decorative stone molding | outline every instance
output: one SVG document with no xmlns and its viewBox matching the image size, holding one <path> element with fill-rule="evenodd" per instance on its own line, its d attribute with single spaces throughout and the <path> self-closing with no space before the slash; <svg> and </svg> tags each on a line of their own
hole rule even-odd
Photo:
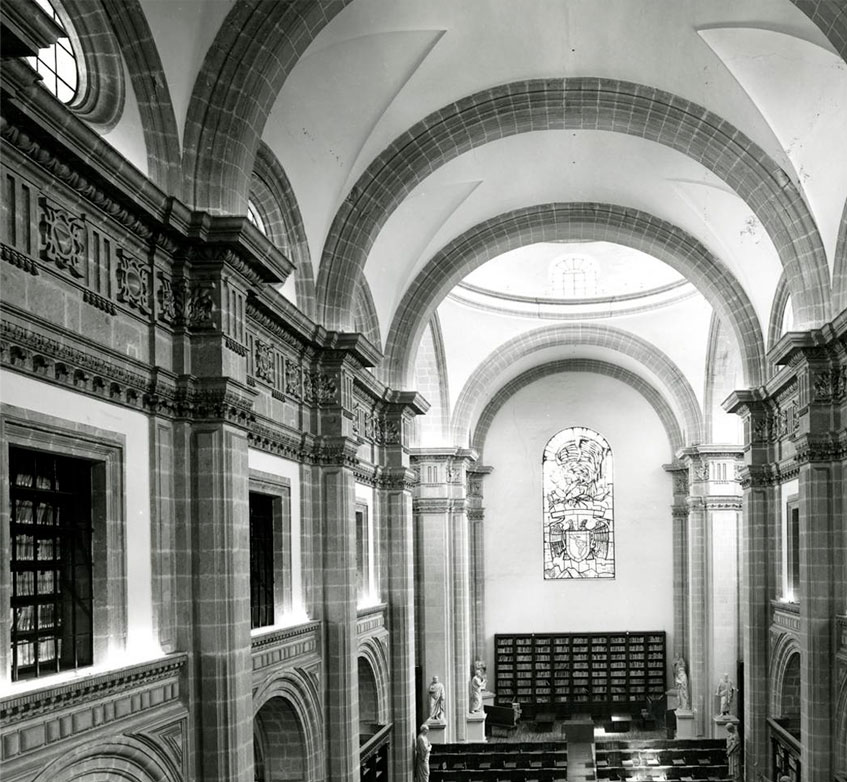
<svg viewBox="0 0 847 782">
<path fill-rule="evenodd" d="M 847 366 L 842 366 L 829 370 L 815 373 L 812 380 L 814 402 L 840 402 L 847 398 Z"/>
<path fill-rule="evenodd" d="M 174 705 L 182 706 L 180 702 L 180 677 L 187 660 L 186 654 L 177 654 L 156 661 L 143 663 L 124 669 L 90 676 L 52 687 L 46 682 L 44 687 L 35 691 L 0 699 L 0 727 L 3 733 L 3 760 L 7 761 L 32 752 L 39 752 L 53 743 L 97 729 L 117 719 L 148 713 L 152 715 Z"/>
<path fill-rule="evenodd" d="M 255 345 L 254 354 L 254 373 L 257 378 L 269 383 L 273 382 L 274 349 L 272 344 L 257 339 L 254 344 Z"/>
<path fill-rule="evenodd" d="M 87 234 L 84 214 L 76 217 L 61 207 L 50 203 L 45 196 L 39 196 L 38 201 L 41 212 L 39 223 L 40 239 L 40 257 L 55 264 L 57 268 L 68 271 L 74 278 L 84 277 L 84 266 L 87 260 Z"/>
<path fill-rule="evenodd" d="M 804 435 L 797 438 L 795 442 L 796 450 L 796 460 L 798 464 L 806 464 L 812 462 L 827 462 L 843 460 L 847 454 L 847 448 L 844 441 L 836 435 Z"/>
<path fill-rule="evenodd" d="M 147 314 L 151 311 L 148 278 L 148 271 L 142 262 L 129 254 L 120 247 L 117 251 L 118 263 L 116 274 L 117 284 L 117 301 L 127 304 L 132 308 L 139 310 L 142 314 Z"/>
<path fill-rule="evenodd" d="M 800 634 L 800 624 L 799 607 L 795 604 L 772 601 L 771 605 L 772 609 L 772 627 L 795 634 Z"/>
<path fill-rule="evenodd" d="M 365 636 L 378 634 L 381 631 L 385 632 L 385 620 L 384 615 L 385 605 L 379 605 L 367 609 L 363 609 L 361 613 L 357 618 L 357 635 L 360 639 Z"/>
<path fill-rule="evenodd" d="M 319 371 L 304 371 L 302 375 L 303 383 L 303 401 L 307 404 L 314 406 L 332 405 L 338 401 L 338 388 L 336 380 L 329 374 Z"/>
<path fill-rule="evenodd" d="M 254 672 L 281 664 L 287 664 L 292 661 L 303 662 L 303 659 L 319 653 L 320 643 L 320 622 L 311 622 L 303 625 L 269 632 L 252 638 L 251 642 L 252 658 L 252 668 Z"/>
<path fill-rule="evenodd" d="M 105 312 L 110 315 L 117 315 L 117 308 L 115 304 L 108 299 L 86 288 L 83 293 L 83 300 L 87 303 Z"/>
<path fill-rule="evenodd" d="M 248 440 L 250 447 L 300 462 L 306 462 L 306 449 L 300 435 L 296 433 L 287 433 L 277 428 L 258 423 L 254 419 L 251 423 L 248 433 Z"/>
<path fill-rule="evenodd" d="M 0 243 L 0 257 L 5 261 L 13 265 L 34 276 L 39 274 L 37 263 L 27 255 L 4 243 Z"/>
<path fill-rule="evenodd" d="M 287 395 L 299 401 L 303 399 L 303 371 L 299 363 L 293 360 L 286 358 L 284 362 L 285 378 L 285 386 L 284 390 Z"/>
</svg>

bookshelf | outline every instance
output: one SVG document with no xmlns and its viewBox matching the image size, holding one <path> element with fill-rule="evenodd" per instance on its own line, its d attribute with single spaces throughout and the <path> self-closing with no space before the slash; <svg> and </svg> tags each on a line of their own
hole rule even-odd
<svg viewBox="0 0 847 782">
<path fill-rule="evenodd" d="M 559 717 L 581 712 L 603 716 L 616 712 L 638 712 L 645 706 L 648 696 L 654 700 L 662 697 L 666 689 L 666 652 L 664 631 L 564 634 L 495 634 L 495 681 L 496 703 L 503 706 L 517 701 L 530 718 L 535 712 L 553 712 Z"/>
</svg>

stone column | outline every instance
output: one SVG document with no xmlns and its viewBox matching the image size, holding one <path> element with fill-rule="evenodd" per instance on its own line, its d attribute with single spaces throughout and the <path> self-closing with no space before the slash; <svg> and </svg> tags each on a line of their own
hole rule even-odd
<svg viewBox="0 0 847 782">
<path fill-rule="evenodd" d="M 744 466 L 738 471 L 742 489 L 741 582 L 741 624 L 744 628 L 742 652 L 744 667 L 743 696 L 744 700 L 743 737 L 746 779 L 758 779 L 759 775 L 769 773 L 768 719 L 769 693 L 768 656 L 771 597 L 774 593 L 772 554 L 775 542 L 773 526 L 779 507 L 778 492 L 770 466 L 771 456 L 767 433 L 769 426 L 768 410 L 762 393 L 757 390 L 734 391 L 723 405 L 727 411 L 741 415 L 744 423 Z"/>
<path fill-rule="evenodd" d="M 413 453 L 413 463 L 420 478 L 414 503 L 416 534 L 416 619 L 419 656 L 426 691 L 432 676 L 438 676 L 444 682 L 447 701 L 445 741 L 465 741 L 472 659 L 470 643 L 469 539 L 465 492 L 465 471 L 476 456 L 475 452 L 456 448 L 444 449 L 419 449 Z M 429 703 L 424 691 L 423 703 Z"/>
<path fill-rule="evenodd" d="M 392 392 L 390 405 L 386 415 L 390 430 L 398 435 L 389 439 L 385 449 L 385 471 L 381 482 L 382 534 L 387 544 L 386 585 L 390 638 L 391 708 L 393 727 L 391 779 L 401 780 L 409 778 L 414 762 L 414 744 L 417 727 L 414 669 L 415 651 L 414 537 L 411 493 L 414 475 L 410 467 L 407 439 L 413 415 L 425 413 L 428 405 L 418 394 Z"/>
</svg>

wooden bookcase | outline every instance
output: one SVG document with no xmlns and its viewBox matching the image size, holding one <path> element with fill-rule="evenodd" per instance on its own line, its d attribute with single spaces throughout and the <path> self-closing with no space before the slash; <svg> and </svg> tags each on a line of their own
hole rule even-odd
<svg viewBox="0 0 847 782">
<path fill-rule="evenodd" d="M 665 631 L 567 634 L 495 634 L 495 681 L 496 703 L 503 706 L 517 701 L 530 718 L 537 712 L 554 712 L 558 717 L 582 712 L 603 717 L 615 712 L 639 713 L 649 697 L 654 700 L 661 698 L 666 690 Z"/>
</svg>

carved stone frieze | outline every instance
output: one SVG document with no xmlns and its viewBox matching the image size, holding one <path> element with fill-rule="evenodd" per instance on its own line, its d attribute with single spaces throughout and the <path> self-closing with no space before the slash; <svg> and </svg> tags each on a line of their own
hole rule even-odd
<svg viewBox="0 0 847 782">
<path fill-rule="evenodd" d="M 249 261 L 245 256 L 231 247 L 212 244 L 191 245 L 186 254 L 187 258 L 195 262 L 206 262 L 221 263 L 240 274 L 252 285 L 260 285 L 266 281 L 263 276 Z"/>
<path fill-rule="evenodd" d="M 835 436 L 828 435 L 811 436 L 807 435 L 796 439 L 796 461 L 800 464 L 811 462 L 825 462 L 841 460 L 847 453 L 844 443 Z"/>
<path fill-rule="evenodd" d="M 252 666 L 254 673 L 270 667 L 310 657 L 318 653 L 320 638 L 320 627 L 318 623 L 313 622 L 303 625 L 272 632 L 253 638 L 251 643 L 252 653 Z"/>
<path fill-rule="evenodd" d="M 255 345 L 254 354 L 254 373 L 257 378 L 269 383 L 273 383 L 274 348 L 272 344 L 256 339 L 254 345 Z"/>
<path fill-rule="evenodd" d="M 687 495 L 689 489 L 688 472 L 684 470 L 673 470 L 672 474 L 673 476 L 673 493 L 679 495 Z"/>
<path fill-rule="evenodd" d="M 261 309 L 252 301 L 248 299 L 246 313 L 247 318 L 263 328 L 273 335 L 277 337 L 283 342 L 294 348 L 296 352 L 300 353 L 304 351 L 306 347 L 306 343 L 297 335 L 288 329 L 284 327 L 282 322 L 275 319 Z"/>
<path fill-rule="evenodd" d="M 303 401 L 307 404 L 317 406 L 333 404 L 338 400 L 338 386 L 334 377 L 321 371 L 303 371 Z"/>
<path fill-rule="evenodd" d="M 0 245 L 0 257 L 5 261 L 25 271 L 34 276 L 39 274 L 37 263 L 27 255 L 4 243 Z"/>
<path fill-rule="evenodd" d="M 284 363 L 285 365 L 285 393 L 289 396 L 299 401 L 303 398 L 302 381 L 302 377 L 303 373 L 299 363 L 293 360 L 286 358 Z"/>
<path fill-rule="evenodd" d="M 147 315 L 150 311 L 149 274 L 143 262 L 119 248 L 117 252 L 118 261 L 116 273 L 117 285 L 117 300 Z"/>
<path fill-rule="evenodd" d="M 158 310 L 158 319 L 167 323 L 176 325 L 178 317 L 178 312 L 181 314 L 183 303 L 182 299 L 183 287 L 180 282 L 173 280 L 167 275 L 160 271 L 157 276 L 158 280 L 157 290 Z"/>
<path fill-rule="evenodd" d="M 847 366 L 842 366 L 829 370 L 816 373 L 813 378 L 812 383 L 814 396 L 814 400 L 818 402 L 842 402 L 847 396 Z"/>
<path fill-rule="evenodd" d="M 40 257 L 55 264 L 57 268 L 68 271 L 74 278 L 84 277 L 84 270 L 87 257 L 87 233 L 84 215 L 76 216 L 64 209 L 51 203 L 46 197 L 40 196 L 38 200 L 40 211 L 39 229 L 40 233 Z"/>
<path fill-rule="evenodd" d="M 305 451 L 301 437 L 288 434 L 278 429 L 269 427 L 253 421 L 248 430 L 248 441 L 252 447 L 269 453 L 300 462 L 307 461 Z"/>
</svg>

